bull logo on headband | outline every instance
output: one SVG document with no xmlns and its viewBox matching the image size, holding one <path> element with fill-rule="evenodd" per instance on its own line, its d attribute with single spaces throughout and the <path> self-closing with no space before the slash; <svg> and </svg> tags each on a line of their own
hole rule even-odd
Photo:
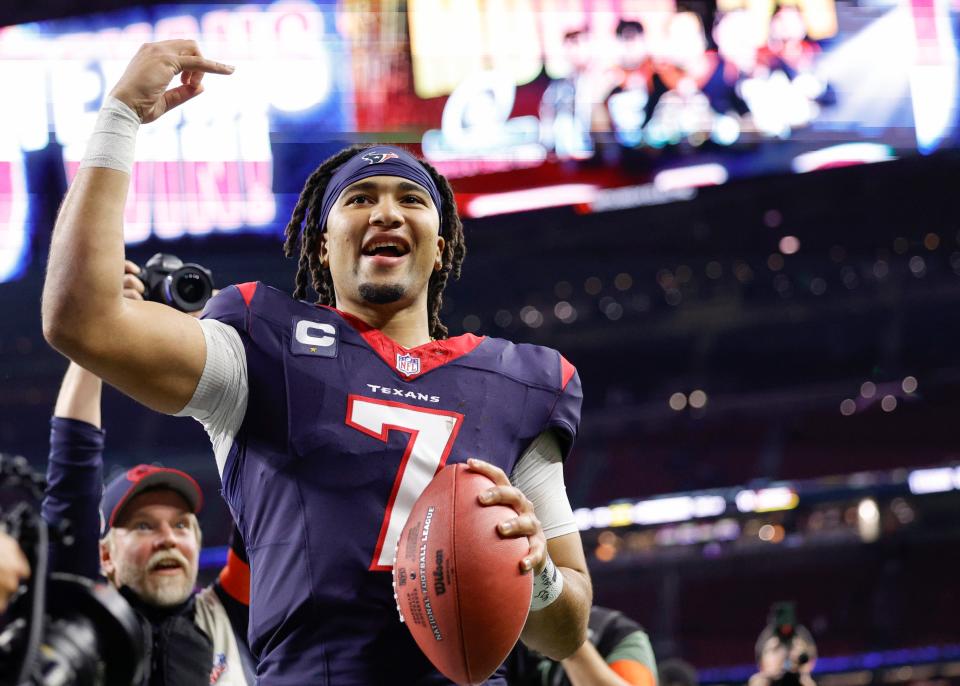
<svg viewBox="0 0 960 686">
<path fill-rule="evenodd" d="M 393 152 L 369 152 L 362 155 L 361 158 L 370 164 L 378 164 L 390 159 L 399 159 L 399 155 Z"/>
</svg>

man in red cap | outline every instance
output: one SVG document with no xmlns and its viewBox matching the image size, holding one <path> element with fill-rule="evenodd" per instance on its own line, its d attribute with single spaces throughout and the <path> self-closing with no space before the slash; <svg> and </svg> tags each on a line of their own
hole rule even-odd
<svg viewBox="0 0 960 686">
<path fill-rule="evenodd" d="M 176 469 L 141 464 L 127 471 L 109 483 L 105 489 L 101 507 L 105 526 L 99 549 L 102 570 L 107 578 L 119 588 L 127 587 L 143 601 L 158 607 L 170 607 L 185 602 L 191 595 L 196 582 L 202 535 L 196 515 L 202 504 L 202 495 L 199 487 L 192 477 Z"/>
</svg>

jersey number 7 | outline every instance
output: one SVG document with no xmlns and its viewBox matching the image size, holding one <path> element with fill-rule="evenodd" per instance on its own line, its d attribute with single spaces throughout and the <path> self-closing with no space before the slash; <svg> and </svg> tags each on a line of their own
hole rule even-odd
<svg viewBox="0 0 960 686">
<path fill-rule="evenodd" d="M 463 415 L 459 413 L 415 406 L 391 401 L 371 399 L 351 394 L 348 398 L 346 425 L 386 443 L 390 430 L 408 433 L 409 437 L 387 504 L 372 561 L 369 567 L 370 571 L 388 571 L 392 569 L 397 542 L 414 503 L 439 470 L 445 464 L 463 421 Z"/>
</svg>

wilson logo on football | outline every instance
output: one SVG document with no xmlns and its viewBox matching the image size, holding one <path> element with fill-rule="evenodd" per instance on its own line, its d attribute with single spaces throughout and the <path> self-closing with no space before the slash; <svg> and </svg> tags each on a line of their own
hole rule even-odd
<svg viewBox="0 0 960 686">
<path fill-rule="evenodd" d="M 403 374 L 410 376 L 415 375 L 420 373 L 420 358 L 410 355 L 397 353 L 396 369 Z"/>
</svg>

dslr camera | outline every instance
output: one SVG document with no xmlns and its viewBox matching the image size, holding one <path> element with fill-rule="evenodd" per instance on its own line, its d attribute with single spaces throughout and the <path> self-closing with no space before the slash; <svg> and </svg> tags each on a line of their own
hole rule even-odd
<svg viewBox="0 0 960 686">
<path fill-rule="evenodd" d="M 198 264 L 182 262 L 178 257 L 169 254 L 157 253 L 146 262 L 139 276 L 145 287 L 144 299 L 164 303 L 183 312 L 194 312 L 202 309 L 213 294 L 213 286 L 212 271 Z"/>
<path fill-rule="evenodd" d="M 56 528 L 48 528 L 39 511 L 45 484 L 43 477 L 33 471 L 25 459 L 0 453 L 0 526 L 14 538 L 30 562 L 32 573 L 24 592 L 16 594 L 9 608 L 0 618 L 0 686 L 127 686 L 144 683 L 148 668 L 145 652 L 146 633 L 142 623 L 128 603 L 111 585 L 64 573 L 48 573 L 48 543 L 52 538 L 69 545 L 72 538 L 68 521 Z"/>
</svg>

